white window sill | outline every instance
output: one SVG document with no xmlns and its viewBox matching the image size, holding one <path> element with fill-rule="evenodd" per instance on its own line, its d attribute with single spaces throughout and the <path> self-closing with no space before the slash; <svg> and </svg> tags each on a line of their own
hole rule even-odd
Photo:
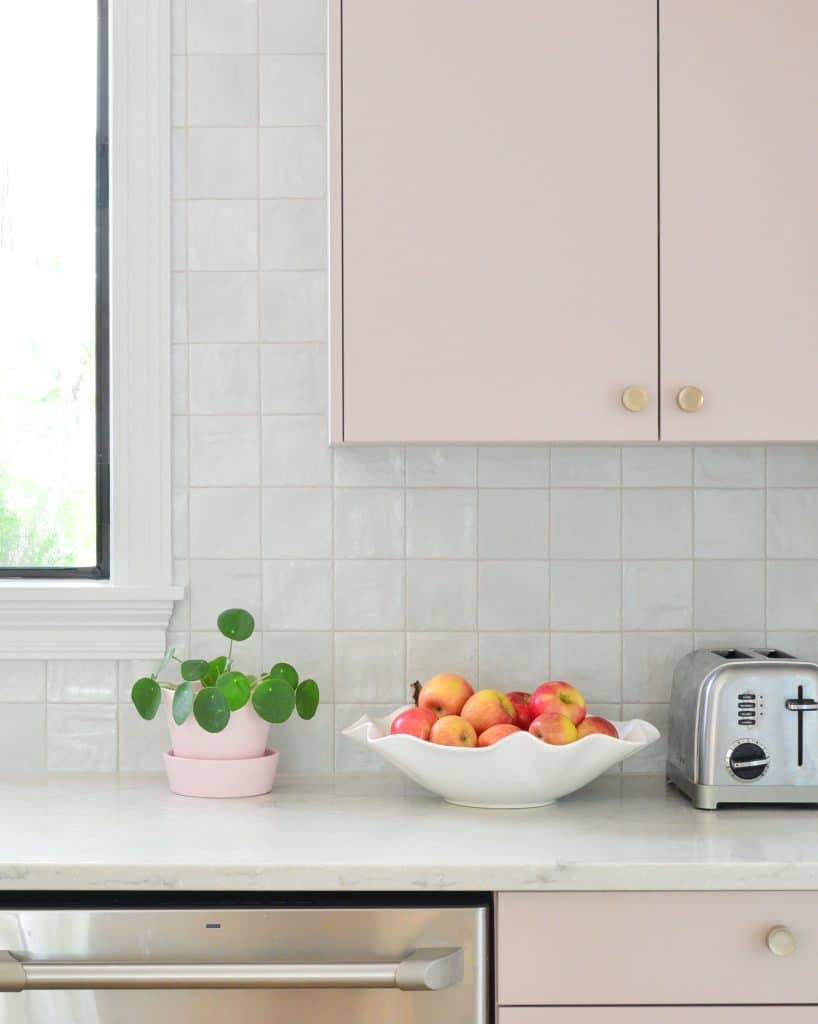
<svg viewBox="0 0 818 1024">
<path fill-rule="evenodd" d="M 160 657 L 165 649 L 166 632 L 175 601 L 183 597 L 183 588 L 178 586 L 143 586 L 117 585 L 107 581 L 46 580 L 0 580 L 0 658 L 27 659 L 97 658 L 104 659 L 138 659 Z"/>
</svg>

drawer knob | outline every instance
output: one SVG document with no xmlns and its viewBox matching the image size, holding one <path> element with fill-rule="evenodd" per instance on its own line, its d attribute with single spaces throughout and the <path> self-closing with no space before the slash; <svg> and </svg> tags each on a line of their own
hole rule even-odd
<svg viewBox="0 0 818 1024">
<path fill-rule="evenodd" d="M 637 413 L 643 411 L 647 406 L 649 402 L 649 394 L 646 388 L 634 385 L 626 387 L 622 393 L 621 400 L 624 407 L 627 411 Z"/>
<path fill-rule="evenodd" d="M 697 387 L 688 385 L 681 388 L 677 395 L 677 404 L 680 409 L 685 412 L 692 413 L 700 411 L 704 404 L 704 393 Z"/>
<path fill-rule="evenodd" d="M 796 944 L 795 939 L 792 933 L 787 927 L 778 925 L 770 929 L 766 937 L 766 943 L 769 950 L 774 954 L 778 956 L 787 956 L 796 951 Z"/>
</svg>

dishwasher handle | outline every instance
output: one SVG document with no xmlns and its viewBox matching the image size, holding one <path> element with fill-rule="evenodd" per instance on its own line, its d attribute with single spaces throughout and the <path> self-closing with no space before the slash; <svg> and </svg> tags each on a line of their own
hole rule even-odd
<svg viewBox="0 0 818 1024">
<path fill-rule="evenodd" d="M 397 962 L 318 963 L 182 963 L 57 961 L 24 961 L 0 949 L 0 993 L 36 990 L 103 989 L 111 990 L 196 989 L 291 989 L 332 988 L 345 989 L 394 988 L 406 991 L 433 991 L 448 988 L 462 981 L 464 974 L 464 957 L 462 948 L 427 948 L 416 950 Z"/>
</svg>

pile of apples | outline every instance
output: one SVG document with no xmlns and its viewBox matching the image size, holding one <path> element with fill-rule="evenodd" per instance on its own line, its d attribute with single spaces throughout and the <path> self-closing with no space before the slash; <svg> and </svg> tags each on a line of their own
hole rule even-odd
<svg viewBox="0 0 818 1024">
<path fill-rule="evenodd" d="M 516 691 L 506 693 L 493 689 L 475 691 L 466 679 L 459 675 L 445 673 L 434 676 L 421 686 L 416 696 L 416 706 L 401 712 L 392 722 L 391 733 L 411 735 L 420 739 L 443 745 L 469 748 L 490 746 L 515 733 L 526 731 L 543 742 L 554 745 L 566 745 L 596 732 L 618 738 L 617 728 L 605 718 L 587 715 L 585 700 L 578 689 L 564 681 L 551 681 L 542 684 L 531 693 Z"/>
</svg>

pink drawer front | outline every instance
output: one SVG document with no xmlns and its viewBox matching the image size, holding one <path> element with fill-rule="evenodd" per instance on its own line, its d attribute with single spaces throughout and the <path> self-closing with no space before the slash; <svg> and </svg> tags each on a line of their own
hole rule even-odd
<svg viewBox="0 0 818 1024">
<path fill-rule="evenodd" d="M 499 1024 L 814 1024 L 818 1016 L 815 1007 L 747 1006 L 698 1007 L 678 1006 L 674 1007 L 581 1007 L 577 1008 L 553 1007 L 514 1007 L 500 1009 Z"/>
<path fill-rule="evenodd" d="M 636 1004 L 818 1004 L 818 893 L 628 893 L 594 894 L 503 893 L 498 898 L 498 1002 L 504 1006 L 582 1006 Z M 786 957 L 773 954 L 766 944 L 767 934 L 776 926 L 784 926 L 795 936 L 796 950 Z M 519 1018 L 519 1024 L 546 1024 L 552 1020 L 544 1008 Z M 597 1020 L 582 1015 L 559 1017 L 560 1024 Z M 701 1018 L 708 1021 L 739 1020 L 729 1016 Z M 506 1017 L 501 1024 L 518 1024 L 517 1017 Z M 763 1022 L 788 1018 L 761 1016 Z"/>
</svg>

